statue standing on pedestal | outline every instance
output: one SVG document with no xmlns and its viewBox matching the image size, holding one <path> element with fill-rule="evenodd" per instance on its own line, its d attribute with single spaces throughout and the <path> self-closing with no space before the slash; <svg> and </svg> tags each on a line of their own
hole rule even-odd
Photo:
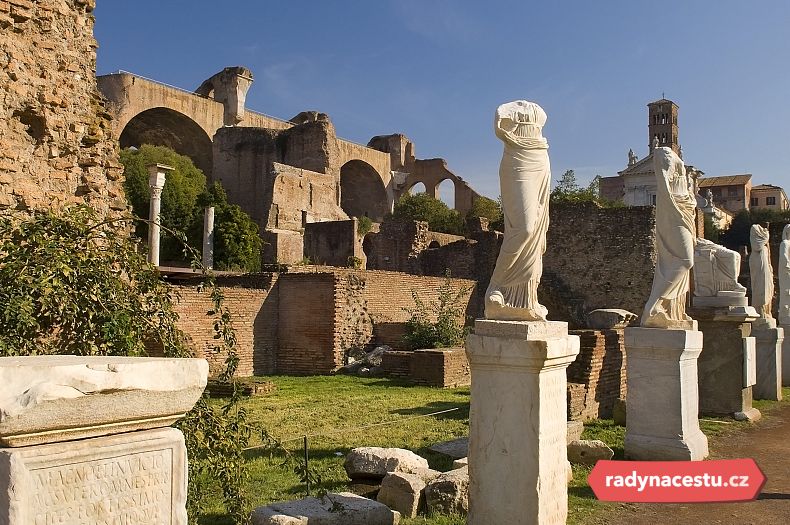
<svg viewBox="0 0 790 525">
<path fill-rule="evenodd" d="M 646 305 L 641 321 L 642 327 L 661 328 L 693 329 L 693 320 L 685 313 L 686 299 L 689 289 L 689 272 L 694 263 L 695 233 L 695 214 L 696 200 L 682 160 L 668 147 L 660 147 L 653 150 L 653 159 L 657 185 L 656 204 L 656 237 L 657 261 L 651 295 Z"/>
<path fill-rule="evenodd" d="M 504 150 L 500 166 L 501 195 L 505 226 L 503 243 L 485 297 L 485 315 L 486 319 L 536 321 L 546 319 L 547 309 L 538 302 L 537 291 L 542 272 L 542 259 L 546 246 L 546 236 L 549 220 L 550 167 L 547 142 L 541 131 L 548 117 L 539 105 L 528 101 L 520 100 L 501 105 L 497 108 L 495 118 L 495 135 L 504 142 Z"/>
<path fill-rule="evenodd" d="M 779 299 L 779 308 L 778 317 L 779 323 L 786 326 L 790 326 L 790 223 L 784 227 L 782 235 L 782 241 L 779 248 L 778 270 L 779 286 L 780 290 Z M 790 337 L 790 334 L 786 334 L 785 337 Z"/>
<path fill-rule="evenodd" d="M 757 311 L 761 318 L 768 320 L 772 320 L 771 306 L 774 292 L 773 271 L 770 259 L 769 232 L 767 228 L 755 223 L 751 228 L 750 235 L 751 252 L 749 258 L 749 265 L 751 277 L 752 297 L 752 305 Z"/>
<path fill-rule="evenodd" d="M 714 297 L 718 296 L 745 297 L 747 289 L 738 283 L 741 264 L 741 258 L 739 253 L 716 244 L 704 238 L 696 238 L 695 255 L 693 270 L 694 282 L 694 295 L 698 297 Z"/>
</svg>

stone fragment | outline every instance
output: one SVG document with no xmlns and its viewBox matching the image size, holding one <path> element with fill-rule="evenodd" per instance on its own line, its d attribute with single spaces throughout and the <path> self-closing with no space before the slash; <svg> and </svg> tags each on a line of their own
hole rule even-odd
<svg viewBox="0 0 790 525">
<path fill-rule="evenodd" d="M 593 465 L 599 460 L 610 460 L 613 456 L 613 450 L 600 440 L 577 440 L 572 442 L 568 446 L 568 459 L 571 463 L 589 465 Z"/>
<path fill-rule="evenodd" d="M 420 468 L 428 468 L 428 461 L 409 450 L 394 448 L 368 447 L 362 447 L 351 450 L 345 460 L 344 467 L 350 479 L 369 478 L 380 479 L 390 472 L 404 472 L 411 473 Z"/>
<path fill-rule="evenodd" d="M 456 469 L 464 467 L 468 467 L 468 459 L 469 458 L 466 457 L 459 459 L 453 461 L 453 469 Z"/>
<path fill-rule="evenodd" d="M 308 497 L 300 500 L 274 503 L 268 506 L 256 508 L 251 515 L 251 525 L 398 525 L 400 518 L 399 513 L 378 502 L 349 493 L 329 493 L 323 498 Z"/>
<path fill-rule="evenodd" d="M 468 454 L 468 436 L 444 442 L 438 443 L 430 447 L 427 450 L 448 456 L 453 459 L 458 459 L 466 457 Z"/>
<path fill-rule="evenodd" d="M 208 363 L 201 359 L 179 359 L 91 356 L 48 355 L 42 356 L 0 358 L 0 444 L 12 447 L 77 439 L 170 425 L 189 411 L 207 386 Z"/>
<path fill-rule="evenodd" d="M 391 509 L 397 511 L 404 517 L 412 518 L 416 516 L 421 506 L 422 492 L 426 485 L 422 478 L 416 474 L 400 473 L 394 472 L 386 475 L 382 482 L 380 490 L 377 497 L 377 501 L 386 505 Z"/>
<path fill-rule="evenodd" d="M 469 501 L 468 497 L 469 485 L 469 472 L 467 467 L 462 468 L 443 473 L 425 487 L 426 506 L 429 513 L 450 514 L 456 514 L 467 515 L 469 508 Z"/>
<path fill-rule="evenodd" d="M 426 484 L 433 480 L 437 477 L 442 474 L 442 472 L 428 468 L 424 468 L 420 467 L 420 468 L 413 469 L 412 473 L 418 475 Z"/>
<path fill-rule="evenodd" d="M 582 434 L 584 429 L 583 421 L 567 421 L 567 439 L 566 443 L 569 444 L 573 441 L 581 439 Z"/>
<path fill-rule="evenodd" d="M 43 444 L 17 448 L 0 449 L 0 524 L 23 525 L 42 523 L 94 524 L 103 523 L 166 523 L 176 525 L 186 525 L 187 459 L 183 436 L 178 429 L 162 428 L 53 444 Z"/>
<path fill-rule="evenodd" d="M 622 309 L 597 309 L 587 313 L 587 324 L 590 329 L 611 329 L 624 328 L 632 324 L 637 320 L 638 316 L 632 312 Z"/>
</svg>

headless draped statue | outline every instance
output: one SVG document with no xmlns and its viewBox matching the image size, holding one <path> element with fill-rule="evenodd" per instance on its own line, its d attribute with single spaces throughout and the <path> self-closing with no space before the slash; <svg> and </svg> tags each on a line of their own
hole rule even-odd
<svg viewBox="0 0 790 525">
<path fill-rule="evenodd" d="M 773 271 L 770 259 L 769 236 L 768 229 L 758 224 L 753 224 L 750 231 L 750 239 L 751 251 L 749 259 L 752 293 L 752 305 L 763 320 L 773 321 L 771 307 L 773 299 L 774 290 Z"/>
<path fill-rule="evenodd" d="M 694 280 L 694 296 L 699 297 L 745 297 L 747 289 L 738 283 L 741 264 L 741 258 L 739 253 L 716 244 L 703 238 L 697 238 L 695 247 L 693 272 Z"/>
<path fill-rule="evenodd" d="M 782 235 L 782 241 L 779 248 L 778 269 L 779 287 L 780 287 L 778 320 L 781 325 L 790 326 L 790 223 L 784 227 Z M 786 333 L 785 337 L 790 337 L 790 334 Z"/>
<path fill-rule="evenodd" d="M 689 274 L 694 262 L 695 237 L 695 214 L 696 200 L 682 160 L 669 147 L 655 148 L 652 154 L 657 185 L 656 202 L 656 241 L 657 259 L 651 295 L 645 307 L 641 321 L 642 327 L 685 329 L 694 329 L 693 321 L 685 312 L 686 300 L 689 289 Z"/>
<path fill-rule="evenodd" d="M 547 117 L 542 108 L 533 102 L 520 100 L 501 105 L 497 108 L 495 118 L 495 135 L 504 142 L 504 150 L 499 170 L 503 213 L 505 226 L 503 242 L 489 286 L 486 292 L 485 315 L 486 319 L 535 321 L 546 319 L 547 309 L 538 302 L 537 291 L 542 272 L 542 258 L 545 251 L 549 217 L 550 167 L 547 142 L 541 133 Z"/>
</svg>

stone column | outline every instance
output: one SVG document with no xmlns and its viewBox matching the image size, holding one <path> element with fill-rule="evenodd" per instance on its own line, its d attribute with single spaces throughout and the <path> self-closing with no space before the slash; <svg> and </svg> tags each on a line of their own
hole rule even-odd
<svg viewBox="0 0 790 525">
<path fill-rule="evenodd" d="M 206 207 L 204 211 L 203 237 L 202 254 L 202 263 L 205 269 L 210 269 L 213 267 L 214 230 L 214 217 L 215 207 Z"/>
<path fill-rule="evenodd" d="M 782 386 L 786 387 L 790 387 L 790 322 L 786 324 L 780 324 L 778 327 L 782 329 L 785 336 L 783 340 L 781 348 L 782 372 Z"/>
<path fill-rule="evenodd" d="M 153 358 L 54 355 L 0 358 L 0 485 L 0 524 L 15 525 L 67 523 L 80 524 L 109 523 L 162 523 L 186 525 L 187 461 L 184 437 L 180 430 L 168 427 L 190 410 L 203 393 L 208 373 L 208 363 L 201 359 L 161 359 Z"/>
<path fill-rule="evenodd" d="M 625 446 L 625 458 L 636 460 L 701 460 L 708 456 L 708 445 L 706 436 L 700 431 L 698 417 L 698 381 L 697 360 L 703 347 L 703 333 L 697 330 L 690 330 L 655 328 L 625 328 L 627 364 L 627 408 Z"/>
<path fill-rule="evenodd" d="M 711 415 L 729 415 L 738 420 L 758 420 L 761 416 L 760 412 L 752 406 L 753 393 L 752 388 L 756 380 L 755 354 L 756 344 L 755 338 L 751 336 L 751 322 L 759 316 L 752 306 L 746 306 L 746 298 L 731 299 L 743 304 L 736 306 L 711 306 L 705 307 L 695 306 L 689 313 L 698 320 L 699 328 L 704 337 L 704 348 L 698 359 L 699 393 L 699 413 Z M 706 299 L 710 302 L 721 298 L 706 298 L 694 297 L 694 305 Z"/>
<path fill-rule="evenodd" d="M 148 231 L 149 262 L 155 266 L 159 266 L 160 238 L 160 222 L 161 200 L 162 191 L 165 183 L 166 173 L 175 169 L 169 166 L 160 164 L 148 166 L 149 174 L 150 201 L 149 214 L 149 233 Z"/>
<path fill-rule="evenodd" d="M 567 423 L 566 392 L 566 369 L 579 352 L 579 337 L 568 335 L 566 322 L 499 321 L 478 319 L 475 323 L 475 333 L 467 337 L 466 350 L 472 373 L 469 457 L 470 487 L 468 525 L 506 524 L 511 525 L 544 524 L 565 524 L 567 516 L 567 458 L 566 445 Z"/>
<path fill-rule="evenodd" d="M 782 400 L 782 352 L 784 336 L 784 330 L 776 325 L 775 318 L 762 318 L 753 323 L 752 334 L 756 340 L 756 383 L 753 390 L 755 399 Z"/>
</svg>

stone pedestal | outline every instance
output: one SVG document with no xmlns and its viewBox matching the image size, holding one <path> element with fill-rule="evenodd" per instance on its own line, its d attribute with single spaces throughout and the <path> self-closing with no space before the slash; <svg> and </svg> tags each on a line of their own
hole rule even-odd
<svg viewBox="0 0 790 525">
<path fill-rule="evenodd" d="M 476 320 L 475 333 L 467 336 L 466 349 L 472 372 L 469 459 L 470 486 L 468 525 L 506 524 L 564 524 L 567 518 L 566 399 L 566 369 L 579 352 L 579 338 L 567 335 L 567 323 Z"/>
<path fill-rule="evenodd" d="M 786 387 L 790 387 L 790 323 L 780 325 L 785 335 L 782 344 L 782 386 Z"/>
<path fill-rule="evenodd" d="M 165 427 L 189 411 L 202 393 L 206 384 L 208 364 L 205 360 L 83 356 L 0 357 L 0 447 L 0 483 L 0 525 L 54 524 L 87 525 L 102 523 L 186 525 L 187 462 L 183 436 L 179 430 Z"/>
<path fill-rule="evenodd" d="M 703 336 L 701 331 L 652 328 L 625 328 L 627 367 L 627 409 L 625 447 L 625 458 L 636 460 L 701 460 L 708 456 L 708 445 L 706 436 L 700 431 L 698 419 L 698 379 L 697 360 L 702 350 Z"/>
<path fill-rule="evenodd" d="M 750 336 L 751 322 L 758 316 L 753 308 L 746 306 L 729 306 L 725 307 L 696 307 L 688 313 L 697 320 L 704 339 L 704 349 L 698 358 L 699 396 L 699 413 L 710 415 L 729 415 L 739 420 L 758 420 L 761 415 L 757 409 L 752 407 L 752 386 L 755 381 L 755 338 Z"/>
<path fill-rule="evenodd" d="M 753 324 L 752 333 L 756 340 L 756 376 L 757 381 L 753 389 L 755 399 L 782 400 L 782 352 L 784 333 L 783 328 L 777 328 L 774 319 L 767 321 L 759 320 Z"/>
</svg>

